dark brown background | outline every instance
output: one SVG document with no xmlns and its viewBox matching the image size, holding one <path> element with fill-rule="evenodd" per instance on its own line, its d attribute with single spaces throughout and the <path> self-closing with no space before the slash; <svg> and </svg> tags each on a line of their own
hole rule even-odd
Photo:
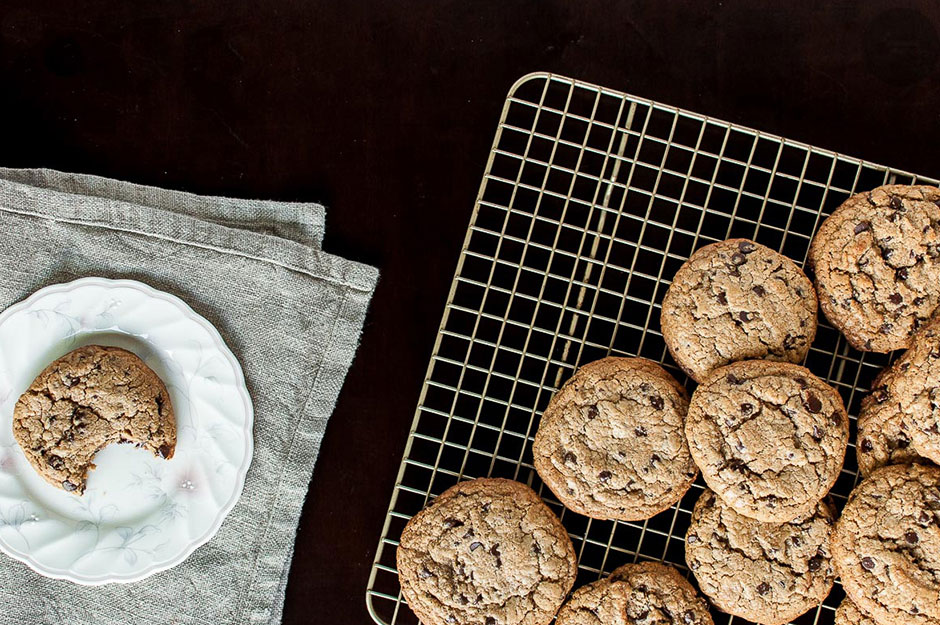
<svg viewBox="0 0 940 625">
<path fill-rule="evenodd" d="M 328 208 L 326 250 L 379 266 L 382 273 L 358 355 L 326 435 L 300 527 L 285 608 L 284 623 L 368 623 L 363 590 L 455 263 L 505 94 L 517 77 L 534 70 L 551 70 L 893 166 L 940 176 L 940 40 L 940 6 L 933 2 L 771 2 L 543 0 L 539 2 L 448 0 L 327 1 L 299 0 L 170 2 L 0 0 L 0 166 L 54 167 L 209 194 L 323 202 Z"/>
</svg>

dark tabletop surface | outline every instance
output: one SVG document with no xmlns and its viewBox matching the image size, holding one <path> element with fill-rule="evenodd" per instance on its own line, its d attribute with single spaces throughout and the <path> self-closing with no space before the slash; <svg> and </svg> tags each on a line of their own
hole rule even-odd
<svg viewBox="0 0 940 625">
<path fill-rule="evenodd" d="M 554 71 L 899 168 L 940 177 L 940 3 L 831 0 L 806 2 L 541 0 L 328 1 L 302 0 L 168 2 L 0 0 L 0 166 L 53 167 L 208 194 L 322 202 L 328 207 L 326 250 L 378 266 L 383 272 L 356 358 L 327 431 L 301 522 L 284 610 L 284 623 L 369 623 L 363 591 L 451 278 L 505 94 L 516 78 L 535 70 Z"/>
</svg>

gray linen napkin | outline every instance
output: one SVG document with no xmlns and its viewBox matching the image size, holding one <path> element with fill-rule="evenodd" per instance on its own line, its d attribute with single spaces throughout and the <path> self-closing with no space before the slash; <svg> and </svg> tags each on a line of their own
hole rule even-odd
<svg viewBox="0 0 940 625">
<path fill-rule="evenodd" d="M 324 212 L 321 206 L 202 197 L 92 177 L 42 170 L 0 170 L 0 310 L 22 299 L 41 287 L 86 276 L 136 279 L 179 296 L 216 326 L 241 363 L 255 408 L 254 455 L 241 498 L 215 537 L 178 566 L 135 583 L 90 587 L 44 578 L 18 562 L 0 555 L 0 623 L 167 624 L 270 624 L 280 622 L 286 581 L 299 516 L 325 428 L 353 356 L 378 275 L 375 269 L 321 252 Z"/>
</svg>

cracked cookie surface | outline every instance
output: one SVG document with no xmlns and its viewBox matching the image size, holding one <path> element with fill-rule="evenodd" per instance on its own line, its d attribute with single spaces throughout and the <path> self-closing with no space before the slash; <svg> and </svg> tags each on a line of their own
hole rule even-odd
<svg viewBox="0 0 940 625">
<path fill-rule="evenodd" d="M 673 358 L 695 381 L 700 381 L 714 368 L 739 360 L 763 358 L 780 361 L 799 362 L 803 360 L 816 334 L 817 322 L 817 299 L 812 283 L 794 262 L 769 248 L 746 239 L 732 239 L 705 246 L 695 252 L 676 274 L 663 300 L 661 319 L 663 337 Z"/>
<path fill-rule="evenodd" d="M 795 364 L 766 361 L 744 361 L 715 369 L 693 393 L 686 422 L 686 432 L 691 453 L 709 487 L 727 504 L 743 515 L 768 522 L 785 522 L 810 513 L 833 486 L 841 471 L 848 441 L 848 418 L 839 394 L 805 368 Z"/>
<path fill-rule="evenodd" d="M 709 613 L 707 603 L 687 580 L 672 566 L 656 562 L 643 562 L 624 565 L 614 570 L 609 578 L 612 583 L 623 583 L 626 587 L 626 616 L 629 623 L 639 625 L 713 625 L 713 621 Z"/>
<path fill-rule="evenodd" d="M 608 579 L 602 579 L 577 589 L 559 611 L 556 618 L 556 625 L 633 625 L 626 617 L 626 608 L 628 589 L 627 585 L 619 582 L 612 582 Z"/>
<path fill-rule="evenodd" d="M 875 620 L 861 611 L 849 598 L 845 598 L 840 604 L 836 611 L 834 625 L 878 625 Z"/>
<path fill-rule="evenodd" d="M 609 357 L 583 365 L 552 398 L 542 417 L 533 445 L 534 464 L 539 476 L 565 506 L 589 517 L 601 519 L 639 520 L 649 518 L 675 504 L 690 487 L 698 473 L 685 440 L 684 422 L 688 406 L 687 392 L 671 375 L 658 365 L 646 359 Z"/>
<path fill-rule="evenodd" d="M 823 222 L 812 242 L 808 258 L 814 270 L 821 308 L 832 324 L 841 331 L 852 346 L 860 350 L 886 352 L 909 347 L 912 333 L 932 316 L 940 301 L 940 208 L 940 189 L 930 186 L 887 185 L 850 197 Z"/>
<path fill-rule="evenodd" d="M 573 585 L 577 566 L 575 552 L 567 532 L 553 513 L 529 487 L 518 482 L 495 478 L 483 478 L 460 483 L 447 490 L 409 521 L 402 533 L 396 557 L 402 592 L 410 607 L 425 625 L 476 623 L 483 625 L 544 625 L 552 619 Z"/>
<path fill-rule="evenodd" d="M 848 597 L 881 625 L 937 625 L 940 621 L 940 467 L 912 464 L 883 467 L 859 484 L 851 494 L 833 533 L 832 544 L 833 560 Z"/>
<path fill-rule="evenodd" d="M 859 418 L 873 419 L 890 424 L 888 431 L 898 430 L 901 443 L 910 443 L 909 450 L 904 444 L 895 463 L 910 462 L 919 459 L 917 454 L 940 464 L 940 316 L 930 321 L 914 335 L 913 344 L 902 356 L 876 378 L 872 391 L 863 401 L 862 411 Z"/>
<path fill-rule="evenodd" d="M 861 472 L 865 475 L 884 465 L 924 462 L 924 457 L 940 464 L 940 318 L 935 318 L 915 333 L 912 346 L 888 368 L 882 371 L 872 384 L 872 391 L 863 400 L 858 422 L 857 455 Z"/>
<path fill-rule="evenodd" d="M 835 513 L 827 503 L 819 502 L 810 515 L 787 523 L 765 523 L 739 514 L 719 500 L 712 491 L 706 489 L 695 504 L 686 538 L 686 560 L 704 593 L 720 610 L 766 625 L 777 625 L 786 623 L 820 604 L 830 591 L 835 579 L 829 544 Z"/>
<path fill-rule="evenodd" d="M 93 460 L 98 451 L 113 443 L 135 443 L 161 458 L 172 458 L 176 443 L 176 422 L 169 394 L 161 379 L 133 353 L 119 348 L 91 345 L 74 350 L 51 364 L 37 376 L 28 389 L 18 400 L 14 409 L 13 424 L 14 436 L 34 469 L 52 485 L 78 495 L 84 493 L 89 470 L 94 468 Z"/>
</svg>

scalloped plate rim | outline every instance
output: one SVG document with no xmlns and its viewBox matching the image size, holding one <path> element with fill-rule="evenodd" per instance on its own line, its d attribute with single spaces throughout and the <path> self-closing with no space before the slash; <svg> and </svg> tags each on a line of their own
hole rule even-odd
<svg viewBox="0 0 940 625">
<path fill-rule="evenodd" d="M 237 470 L 235 487 L 229 500 L 220 507 L 216 519 L 203 535 L 191 541 L 187 547 L 165 562 L 152 564 L 138 573 L 121 575 L 109 573 L 98 576 L 80 575 L 68 569 L 56 569 L 40 564 L 31 555 L 22 552 L 0 541 L 0 551 L 12 558 L 25 564 L 36 573 L 52 579 L 71 581 L 86 586 L 96 586 L 112 583 L 132 583 L 172 568 L 186 560 L 197 549 L 208 542 L 216 535 L 225 519 L 238 502 L 244 489 L 247 473 L 253 458 L 254 446 L 253 434 L 254 410 L 241 365 L 213 324 L 200 315 L 178 296 L 160 290 L 140 281 L 129 279 L 117 279 L 89 276 L 62 283 L 53 284 L 37 290 L 23 300 L 11 305 L 0 313 L 0 325 L 16 313 L 27 309 L 39 299 L 53 293 L 66 293 L 85 286 L 98 286 L 106 288 L 129 288 L 143 292 L 147 296 L 167 301 L 175 306 L 190 319 L 205 328 L 221 353 L 232 366 L 236 377 L 236 386 L 245 408 L 245 455 L 243 463 Z"/>
</svg>

